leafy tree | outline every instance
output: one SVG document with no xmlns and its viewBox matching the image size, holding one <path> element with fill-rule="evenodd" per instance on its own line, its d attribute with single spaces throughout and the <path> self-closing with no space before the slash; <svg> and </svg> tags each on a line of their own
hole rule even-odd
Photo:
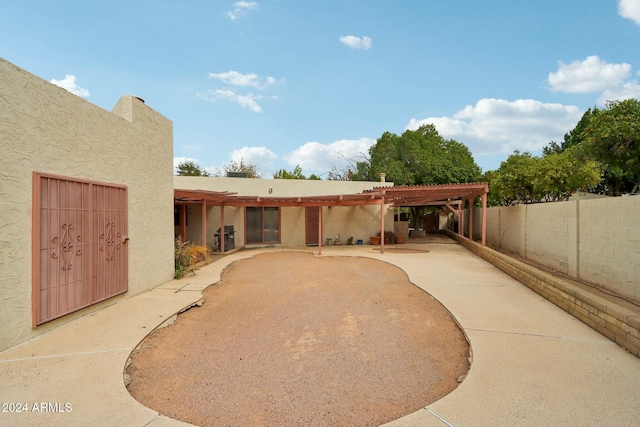
<svg viewBox="0 0 640 427">
<path fill-rule="evenodd" d="M 554 153 L 559 153 L 563 152 L 571 147 L 577 146 L 583 142 L 585 138 L 584 133 L 585 129 L 588 127 L 593 116 L 597 114 L 599 111 L 595 106 L 592 111 L 591 107 L 585 112 L 573 130 L 565 134 L 563 142 L 559 145 L 555 141 L 550 142 L 549 146 L 543 148 L 543 155 L 546 155 Z"/>
<path fill-rule="evenodd" d="M 629 99 L 621 101 L 608 101 L 605 109 L 599 110 L 593 114 L 582 134 L 584 138 L 584 153 L 593 159 L 602 162 L 605 166 L 605 179 L 602 191 L 610 194 L 629 193 L 635 193 L 639 191 L 640 183 L 640 102 L 636 99 Z"/>
<path fill-rule="evenodd" d="M 356 163 L 356 170 L 350 179 L 355 180 L 363 180 L 378 181 L 381 172 L 386 174 L 386 180 L 391 181 L 398 185 L 422 185 L 475 182 L 480 178 L 481 172 L 467 147 L 457 141 L 444 139 L 437 131 L 434 125 L 428 124 L 414 130 L 407 130 L 400 136 L 386 131 L 369 150 L 369 158 Z M 411 207 L 412 222 L 418 229 L 421 225 L 420 221 L 423 207 Z"/>
<path fill-rule="evenodd" d="M 297 164 L 293 171 L 289 172 L 284 169 L 281 169 L 276 172 L 273 176 L 274 179 L 303 179 L 301 180 L 308 179 L 302 173 L 301 167 Z"/>
<path fill-rule="evenodd" d="M 197 162 L 193 161 L 185 161 L 178 164 L 177 169 L 177 175 L 182 176 L 204 176 L 206 177 L 210 175 L 205 169 L 201 168 Z"/>
<path fill-rule="evenodd" d="M 262 176 L 257 170 L 257 166 L 252 164 L 245 164 L 242 158 L 240 161 L 236 161 L 232 160 L 228 162 L 221 171 L 219 169 L 215 176 L 227 176 L 231 173 L 246 173 L 248 178 L 262 178 Z"/>
<path fill-rule="evenodd" d="M 377 181 L 382 172 L 386 173 L 387 180 L 392 181 L 399 185 L 420 185 L 470 182 L 477 181 L 480 177 L 480 170 L 466 146 L 454 140 L 446 140 L 439 134 L 434 126 L 430 124 L 422 126 L 416 130 L 407 130 L 400 136 L 386 131 L 369 150 L 369 159 L 361 162 L 356 162 L 356 170 L 352 179 Z"/>
<path fill-rule="evenodd" d="M 548 201 L 558 201 L 567 200 L 576 191 L 585 190 L 597 184 L 601 179 L 601 168 L 598 162 L 583 159 L 577 147 L 573 147 L 561 152 L 552 152 L 542 157 L 536 157 L 527 152 L 521 154 L 517 151 L 502 162 L 499 169 L 485 174 L 485 178 L 488 179 L 490 188 L 489 201 L 491 205 L 509 205 L 523 203 L 534 203 Z"/>
</svg>

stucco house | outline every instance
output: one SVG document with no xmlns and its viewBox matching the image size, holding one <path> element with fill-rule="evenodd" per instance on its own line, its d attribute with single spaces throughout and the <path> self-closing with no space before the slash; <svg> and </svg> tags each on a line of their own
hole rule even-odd
<svg viewBox="0 0 640 427">
<path fill-rule="evenodd" d="M 110 113 L 0 58 L 0 145 L 3 154 L 0 158 L 0 206 L 2 228 L 0 236 L 0 351 L 115 301 L 141 293 L 173 278 L 173 213 L 173 140 L 172 123 L 135 96 L 122 96 Z"/>
<path fill-rule="evenodd" d="M 327 241 L 345 243 L 352 236 L 354 245 L 359 240 L 369 243 L 369 236 L 378 234 L 382 226 L 386 230 L 394 230 L 394 211 L 388 203 L 381 206 L 380 199 L 364 195 L 363 192 L 372 190 L 376 187 L 392 187 L 394 183 L 382 182 L 367 182 L 300 180 L 202 177 L 174 176 L 175 198 L 175 234 L 180 235 L 186 240 L 213 247 L 221 246 L 216 234 L 223 230 L 223 221 L 225 227 L 233 227 L 233 242 L 236 247 L 245 247 L 271 245 L 296 246 L 323 244 Z"/>
<path fill-rule="evenodd" d="M 400 206 L 443 205 L 464 221 L 463 207 L 479 196 L 486 207 L 487 183 L 394 188 L 393 183 L 193 177 L 173 177 L 173 124 L 136 96 L 122 96 L 111 113 L 0 58 L 0 145 L 4 153 L 0 161 L 0 222 L 0 352 L 109 304 L 140 294 L 174 278 L 174 236 L 214 248 L 219 229 L 221 251 L 232 242 L 223 237 L 228 227 L 235 247 L 321 245 L 327 240 L 368 244 L 369 237 L 385 230 L 395 230 L 394 208 Z M 485 239 L 483 208 L 482 244 Z M 472 234 L 473 217 L 469 221 L 469 234 Z"/>
</svg>

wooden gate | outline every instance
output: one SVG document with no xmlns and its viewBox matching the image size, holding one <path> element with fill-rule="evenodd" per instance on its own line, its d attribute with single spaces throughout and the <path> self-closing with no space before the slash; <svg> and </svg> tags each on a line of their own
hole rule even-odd
<svg viewBox="0 0 640 427">
<path fill-rule="evenodd" d="M 316 206 L 305 207 L 305 223 L 306 245 L 315 245 L 319 244 L 319 219 L 320 207 Z"/>
<path fill-rule="evenodd" d="M 123 186 L 34 173 L 33 210 L 33 289 L 32 294 L 33 326 L 38 325 L 124 292 L 128 291 L 128 254 L 126 242 L 127 228 L 127 189 Z"/>
</svg>

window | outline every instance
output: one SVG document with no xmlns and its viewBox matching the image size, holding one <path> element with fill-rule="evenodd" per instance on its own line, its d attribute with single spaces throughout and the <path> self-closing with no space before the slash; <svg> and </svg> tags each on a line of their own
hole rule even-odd
<svg viewBox="0 0 640 427">
<path fill-rule="evenodd" d="M 246 207 L 246 244 L 280 243 L 280 209 L 277 207 Z"/>
</svg>

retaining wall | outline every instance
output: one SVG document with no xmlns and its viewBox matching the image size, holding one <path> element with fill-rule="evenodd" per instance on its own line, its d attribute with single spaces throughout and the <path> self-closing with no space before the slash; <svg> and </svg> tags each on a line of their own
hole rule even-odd
<svg viewBox="0 0 640 427">
<path fill-rule="evenodd" d="M 490 248 L 471 241 L 451 232 L 447 233 L 472 252 L 491 263 L 533 290 L 633 354 L 640 358 L 640 314 L 603 298 L 594 293 L 589 292 L 577 287 L 566 281 L 556 277 Z"/>
</svg>

